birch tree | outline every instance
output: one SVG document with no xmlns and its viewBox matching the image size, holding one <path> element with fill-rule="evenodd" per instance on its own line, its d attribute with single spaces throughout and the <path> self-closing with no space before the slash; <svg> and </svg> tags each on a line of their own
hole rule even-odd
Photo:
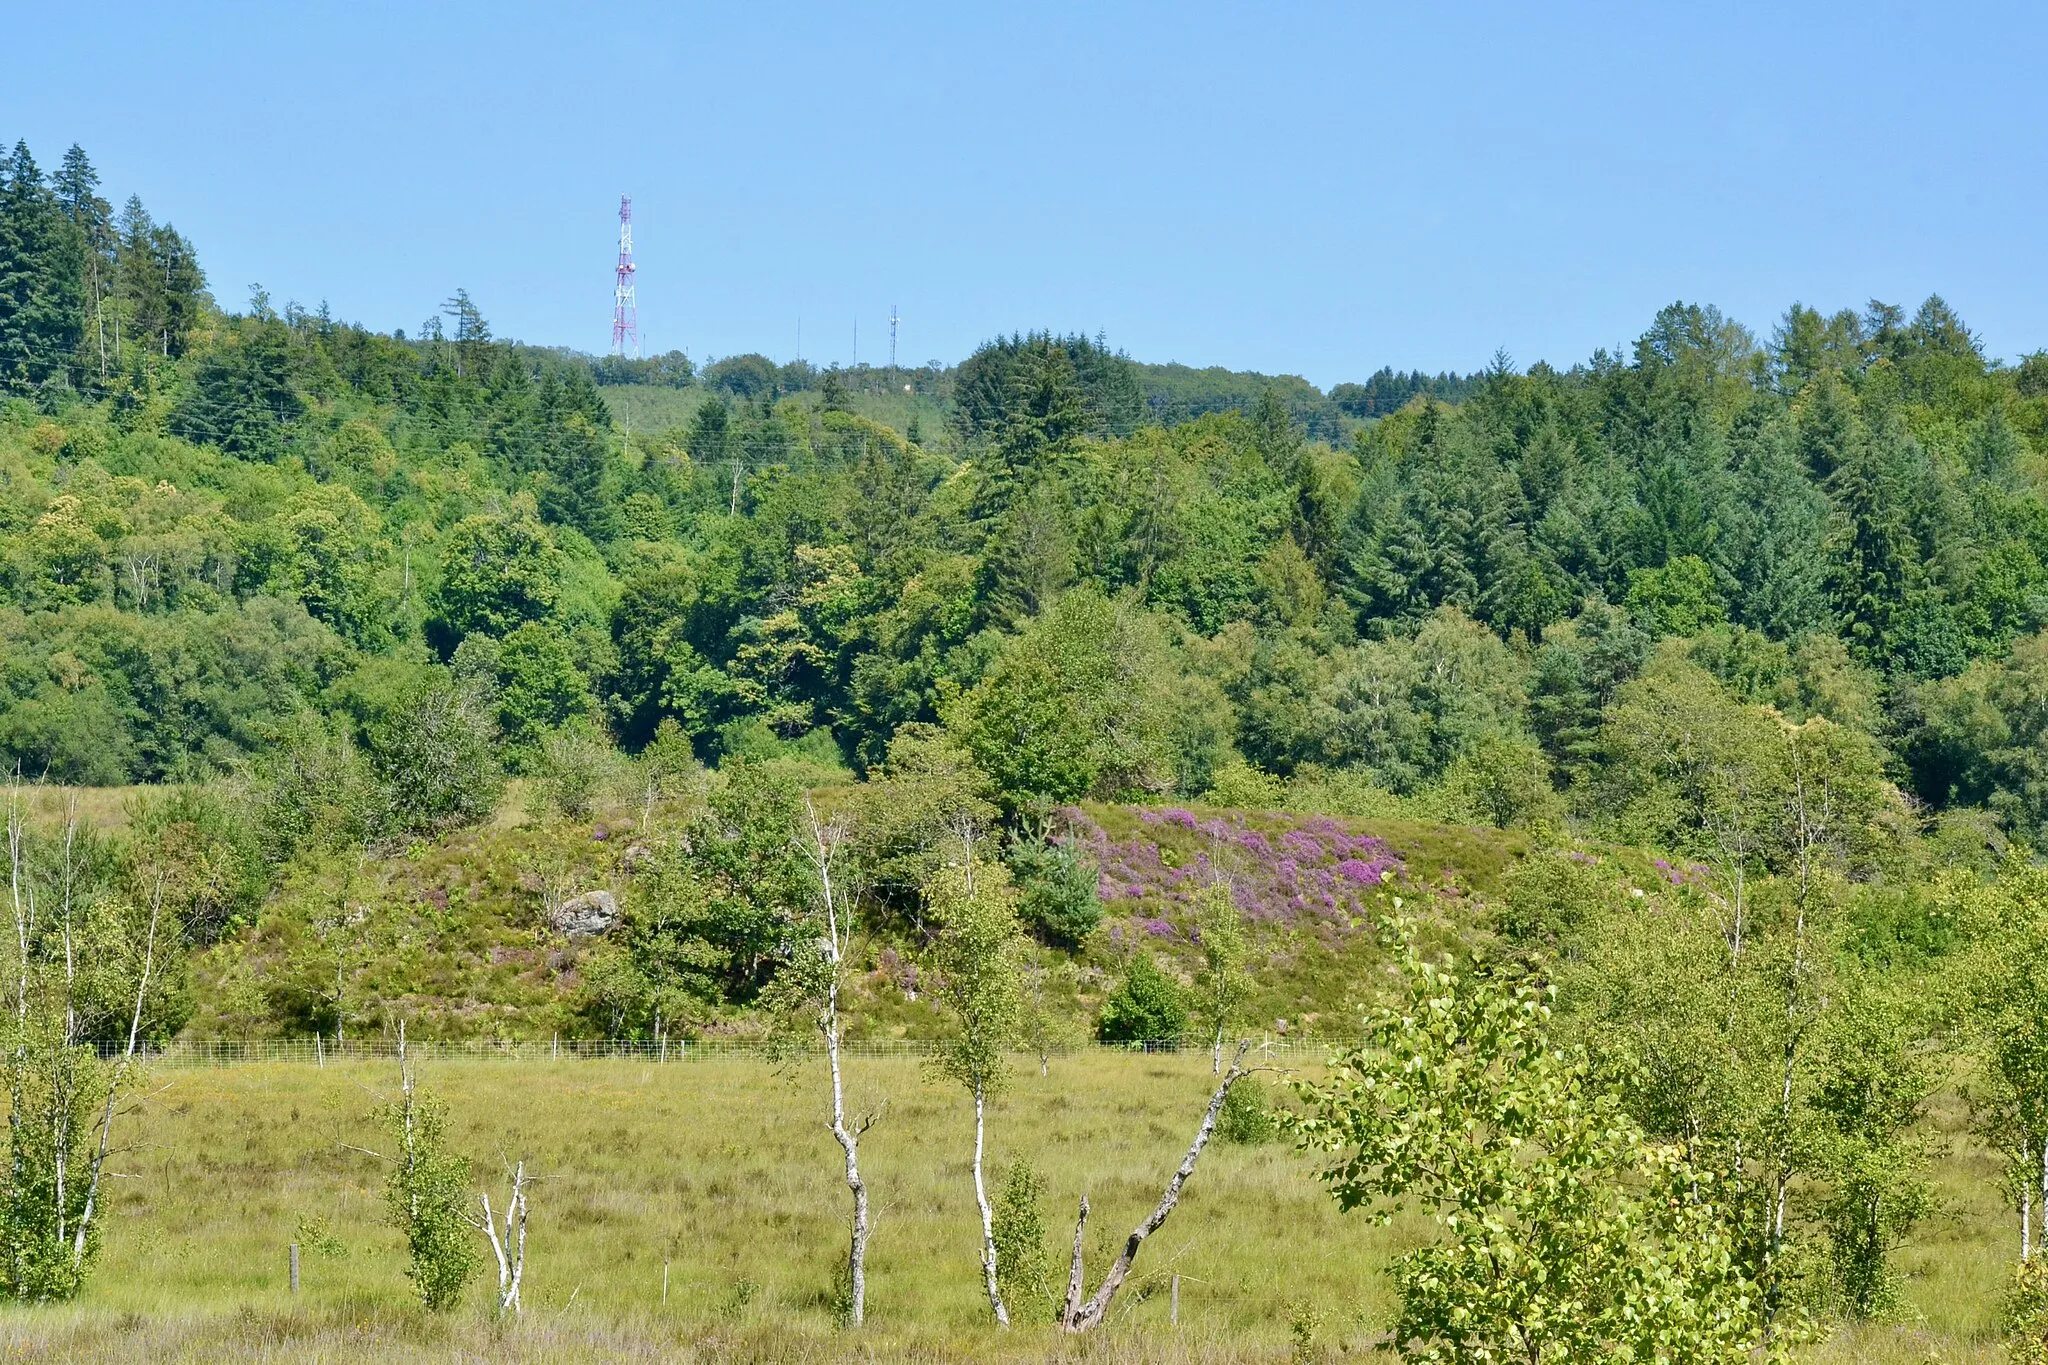
<svg viewBox="0 0 2048 1365">
<path fill-rule="evenodd" d="M 1383 1221 L 1405 1204 L 1418 1205 L 1442 1230 L 1439 1239 L 1398 1256 L 1389 1269 L 1401 1304 L 1390 1343 L 1405 1360 L 1527 1362 L 1627 1359 L 1740 1365 L 1767 1337 L 1756 1290 L 1734 1255 L 1710 1174 L 1690 1168 L 1677 1147 L 1652 1142 L 1596 1079 L 1586 1058 L 1554 1041 L 1547 993 L 1528 982 L 1424 960 L 1409 942 L 1403 959 L 1403 994 L 1368 1015 L 1363 1045 L 1335 1055 L 1328 1081 L 1298 1086 L 1306 1111 L 1292 1122 L 1303 1146 L 1336 1154 L 1322 1175 L 1343 1210 L 1369 1209 Z"/>
<path fill-rule="evenodd" d="M 824 1045 L 830 1084 L 828 1128 L 842 1152 L 844 1177 L 851 1201 L 851 1223 L 848 1247 L 845 1315 L 849 1324 L 859 1328 L 865 1319 L 866 1257 L 871 1230 L 869 1191 L 859 1163 L 859 1141 L 879 1118 L 876 1112 L 855 1113 L 849 1108 L 842 1052 L 845 1025 L 841 1002 L 852 973 L 851 957 L 856 939 L 858 888 L 851 882 L 848 822 L 842 817 L 823 818 L 807 796 L 792 843 L 811 873 L 808 902 L 793 908 L 793 932 L 787 960 L 770 987 L 769 1001 L 785 1019 L 799 1019 L 816 1030 Z"/>
<path fill-rule="evenodd" d="M 82 846 L 91 836 L 72 806 L 54 848 L 42 848 L 31 830 L 23 794 L 18 786 L 9 793 L 6 832 L 15 1001 L 5 1064 L 9 1105 L 7 1178 L 0 1194 L 0 1282 L 18 1300 L 70 1299 L 82 1288 L 97 1255 L 102 1235 L 101 1196 L 115 1122 L 137 1090 L 143 1025 L 164 947 L 177 931 L 167 920 L 164 868 L 147 875 L 147 905 L 138 909 L 89 884 Z M 123 984 L 131 989 L 118 1056 L 103 1060 L 89 1035 L 97 1003 L 120 993 Z"/>
<path fill-rule="evenodd" d="M 925 896 L 929 912 L 940 927 L 934 955 L 940 998 L 959 1031 L 943 1043 L 935 1059 L 936 1068 L 966 1088 L 973 1103 L 974 1129 L 971 1169 L 982 1234 L 982 1270 L 990 1306 L 999 1325 L 1010 1325 L 1002 1290 L 992 1209 L 984 1173 L 987 1101 L 1008 1080 L 1008 1050 L 1016 1041 L 1020 1015 L 1019 983 L 1024 944 L 1014 898 L 999 868 L 977 864 L 970 841 L 963 862 L 941 868 L 926 886 Z"/>
<path fill-rule="evenodd" d="M 2012 1200 L 2017 1223 L 2016 1260 L 2023 1266 L 2036 1261 L 2048 1243 L 2048 870 L 2033 862 L 2029 850 L 2014 847 L 1992 886 L 1953 880 L 1943 891 L 1962 929 L 1976 944 L 1964 981 L 1979 1078 L 1969 1093 L 1975 1126 L 2002 1156 L 2004 1186 Z"/>
<path fill-rule="evenodd" d="M 407 1050 L 402 1022 L 399 1034 L 400 1096 L 380 1109 L 379 1118 L 396 1145 L 391 1156 L 371 1152 L 390 1163 L 386 1192 L 392 1224 L 406 1237 L 409 1275 L 425 1307 L 438 1312 L 454 1307 L 477 1268 L 478 1257 L 469 1233 L 471 1224 L 466 1211 L 469 1199 L 470 1163 L 447 1145 L 445 1104 L 419 1086 Z"/>
<path fill-rule="evenodd" d="M 1212 1075 L 1221 1074 L 1221 1056 L 1226 1032 L 1250 997 L 1254 984 L 1247 968 L 1250 944 L 1228 882 L 1218 881 L 1202 891 L 1198 902 L 1196 928 L 1204 965 L 1195 980 L 1194 1013 L 1210 1036 L 1212 1047 Z"/>
</svg>

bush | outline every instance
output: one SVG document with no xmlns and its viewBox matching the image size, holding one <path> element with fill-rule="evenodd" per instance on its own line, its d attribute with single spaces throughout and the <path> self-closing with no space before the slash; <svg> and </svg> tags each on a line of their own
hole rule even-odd
<svg viewBox="0 0 2048 1365">
<path fill-rule="evenodd" d="M 1495 914 L 1496 929 L 1518 943 L 1551 946 L 1571 937 L 1584 923 L 1620 909 L 1628 902 L 1625 881 L 1611 864 L 1568 847 L 1537 850 L 1508 870 Z"/>
<path fill-rule="evenodd" d="M 602 734 L 586 723 L 571 723 L 549 733 L 542 741 L 537 755 L 531 762 L 530 803 L 541 811 L 551 810 L 574 819 L 584 818 L 618 781 L 623 771 L 621 757 Z"/>
<path fill-rule="evenodd" d="M 1548 759 L 1537 745 L 1525 739 L 1488 734 L 1475 743 L 1449 765 L 1442 784 L 1448 803 L 1468 817 L 1480 817 L 1500 829 L 1552 827 L 1562 823 L 1565 805 L 1550 783 Z"/>
<path fill-rule="evenodd" d="M 254 766 L 252 793 L 259 841 L 266 857 L 281 864 L 303 849 L 324 849 L 358 845 L 375 836 L 384 822 L 383 797 L 369 763 L 346 733 L 332 734 L 311 714 L 300 717 L 277 745 Z"/>
<path fill-rule="evenodd" d="M 1097 893 L 1097 872 L 1091 860 L 1077 850 L 1038 838 L 1020 837 L 1012 839 L 1009 862 L 1019 888 L 1019 913 L 1048 943 L 1069 947 L 1078 946 L 1099 924 L 1103 911 Z"/>
<path fill-rule="evenodd" d="M 2020 1264 L 2005 1292 L 2001 1315 L 2008 1356 L 2014 1365 L 2048 1365 L 2048 1259 L 2037 1256 Z"/>
<path fill-rule="evenodd" d="M 1253 810 L 1280 809 L 1286 801 L 1286 786 L 1280 779 L 1264 772 L 1241 759 L 1236 759 L 1219 766 L 1203 799 L 1208 804 L 1223 808 Z"/>
<path fill-rule="evenodd" d="M 1017 1321 L 1051 1321 L 1054 1299 L 1048 1276 L 1046 1229 L 1040 1206 L 1046 1183 L 1026 1159 L 1020 1158 L 1009 1168 L 991 1214 L 999 1285 L 1013 1318 Z"/>
<path fill-rule="evenodd" d="M 1254 1077 L 1237 1080 L 1228 1093 L 1218 1119 L 1216 1134 L 1224 1141 L 1246 1145 L 1259 1145 L 1273 1141 L 1279 1133 L 1279 1116 L 1263 1086 Z"/>
<path fill-rule="evenodd" d="M 1133 959 L 1123 981 L 1105 1003 L 1098 1021 L 1098 1035 L 1104 1042 L 1157 1042 L 1178 1041 L 1186 1031 L 1188 1011 L 1181 985 L 1159 968 L 1148 954 L 1141 953 Z"/>
<path fill-rule="evenodd" d="M 371 728 L 368 743 L 385 790 L 393 824 L 398 832 L 416 833 L 474 822 L 493 812 L 503 784 L 496 723 L 485 702 L 470 691 L 435 677 L 409 687 L 386 716 Z"/>
</svg>

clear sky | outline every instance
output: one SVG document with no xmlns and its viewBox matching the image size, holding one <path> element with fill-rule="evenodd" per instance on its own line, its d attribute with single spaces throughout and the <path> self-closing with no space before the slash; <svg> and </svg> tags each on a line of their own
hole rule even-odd
<svg viewBox="0 0 2048 1365">
<path fill-rule="evenodd" d="M 251 284 L 378 328 L 414 327 L 459 285 L 468 288 L 500 335 L 601 351 L 608 345 L 617 197 L 635 196 L 644 349 L 793 356 L 832 361 L 886 359 L 888 311 L 901 305 L 901 360 L 958 359 L 989 334 L 1016 329 L 1100 330 L 1139 358 L 1300 373 L 1325 386 L 1388 365 L 1472 370 L 1502 347 L 1518 362 L 1566 363 L 1630 341 L 1672 299 L 1714 303 L 1763 334 L 1794 299 L 1829 309 L 1943 293 L 2000 357 L 2048 346 L 2047 6 L 2011 3 L 1429 4 L 722 4 L 41 4 L 12 0 L 0 15 L 0 138 L 26 137 L 46 167 L 74 140 L 87 146 L 116 202 L 132 191 L 194 240 L 219 300 L 239 309 Z"/>
</svg>

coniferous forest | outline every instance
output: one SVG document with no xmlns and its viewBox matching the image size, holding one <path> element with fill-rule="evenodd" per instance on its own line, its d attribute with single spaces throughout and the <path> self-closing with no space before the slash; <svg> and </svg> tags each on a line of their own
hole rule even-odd
<svg viewBox="0 0 2048 1365">
<path fill-rule="evenodd" d="M 775 1044 L 795 1030 L 831 1054 L 888 1040 L 936 1048 L 931 1076 L 972 1101 L 982 1260 L 953 1267 L 996 1316 L 1029 1321 L 1066 1236 L 1041 1226 L 1032 1168 L 983 1194 L 980 1115 L 1004 1076 L 1049 1077 L 1080 1044 L 1186 1045 L 1220 1085 L 1197 1142 L 1283 1138 L 1311 1154 L 1341 1206 L 1414 1209 L 1400 1242 L 1373 1243 L 1387 1302 L 1347 1327 L 1301 1306 L 1294 1351 L 1381 1340 L 1416 1360 L 1907 1358 L 1883 1324 L 2039 1361 L 2048 1317 L 2048 974 L 2048 455 L 2048 351 L 1996 359 L 1945 301 L 1807 300 L 1748 324 L 1685 300 L 1656 311 L 1627 352 L 1430 375 L 1401 361 L 1347 384 L 1136 360 L 1100 334 L 1005 331 L 951 366 L 823 368 L 759 356 L 604 358 L 494 336 L 487 301 L 455 288 L 416 328 L 376 333 L 295 301 L 224 299 L 193 242 L 100 179 L 78 146 L 46 166 L 19 143 L 0 167 L 0 760 L 11 773 L 10 1136 L 0 1287 L 18 1299 L 71 1298 L 121 1229 L 62 1164 L 101 1144 L 149 1055 L 224 1040 L 587 1042 Z M 458 1300 L 482 1240 L 418 1210 L 469 1205 L 468 1168 L 404 1157 L 390 1176 L 414 1289 L 430 1309 Z M 1223 1071 L 1240 1036 L 1332 1049 L 1263 1084 Z M 861 1324 L 864 1231 L 840 1260 L 820 1321 Z M 392 1131 L 434 1145 L 446 1114 L 408 1075 Z M 1044 1321 L 1082 1332 L 1104 1318 L 1120 1274 L 1089 1304 L 1046 1291 Z M 1291 1309 L 1245 1301 L 1244 1323 L 1283 1323 Z"/>
</svg>

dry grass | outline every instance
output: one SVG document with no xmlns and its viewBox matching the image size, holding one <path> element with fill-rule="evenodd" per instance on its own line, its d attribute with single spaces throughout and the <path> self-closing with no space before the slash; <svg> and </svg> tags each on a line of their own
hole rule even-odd
<svg viewBox="0 0 2048 1365">
<path fill-rule="evenodd" d="M 1069 1343 L 1043 1325 L 997 1334 L 979 1297 L 965 1102 L 910 1061 L 856 1060 L 851 1075 L 855 1099 L 885 1108 L 863 1151 L 878 1206 L 868 1331 L 857 1337 L 836 1327 L 828 1299 L 843 1245 L 846 1196 L 821 1118 L 821 1073 L 778 1074 L 759 1061 L 446 1063 L 427 1068 L 425 1082 L 450 1102 L 458 1144 L 493 1174 L 499 1154 L 524 1155 L 549 1178 L 536 1192 L 526 1320 L 493 1324 L 481 1284 L 463 1311 L 433 1319 L 411 1307 L 398 1237 L 384 1226 L 379 1163 L 347 1147 L 380 1145 L 366 1114 L 393 1080 L 388 1067 L 283 1065 L 160 1074 L 168 1089 L 126 1133 L 148 1142 L 126 1151 L 103 1264 L 80 1304 L 11 1315 L 0 1332 L 8 1358 L 146 1360 L 1037 1359 L 1183 1361 L 1288 1359 L 1288 1322 L 1303 1304 L 1322 1314 L 1318 1343 L 1328 1356 L 1368 1349 L 1390 1304 L 1378 1266 L 1416 1228 L 1339 1215 L 1302 1158 L 1283 1147 L 1212 1147 L 1173 1220 L 1145 1249 L 1134 1281 L 1101 1339 Z M 1091 1274 L 1152 1202 L 1188 1140 L 1211 1083 L 1205 1058 L 1096 1055 L 1056 1061 L 1050 1079 L 1022 1072 L 992 1120 L 994 1164 L 1026 1153 L 1049 1179 L 1050 1243 L 1067 1240 L 1073 1201 L 1085 1187 L 1091 1199 Z M 1984 1338 L 2002 1268 L 2002 1221 L 1966 1157 L 1945 1168 L 1952 1207 L 1905 1256 L 1922 1325 L 1845 1334 L 1819 1352 L 1826 1361 L 1992 1361 Z M 1164 1276 L 1183 1275 L 1182 1323 L 1168 1328 Z M 304 1243 L 302 1295 L 288 1294 L 286 1245 Z"/>
</svg>

